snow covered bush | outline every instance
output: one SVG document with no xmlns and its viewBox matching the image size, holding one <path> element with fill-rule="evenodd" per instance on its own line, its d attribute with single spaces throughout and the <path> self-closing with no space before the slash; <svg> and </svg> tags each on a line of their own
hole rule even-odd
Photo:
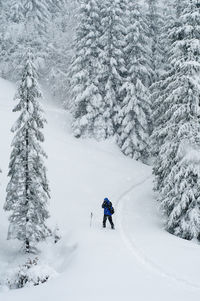
<svg viewBox="0 0 200 301">
<path fill-rule="evenodd" d="M 6 275 L 6 279 L 3 281 L 3 285 L 8 287 L 10 289 L 17 289 L 29 286 L 36 286 L 42 284 L 46 282 L 51 278 L 56 276 L 56 272 L 51 268 L 49 266 L 43 265 L 38 264 L 38 259 L 37 257 L 33 259 L 28 259 L 26 263 L 14 269 L 12 269 L 12 271 Z"/>
</svg>

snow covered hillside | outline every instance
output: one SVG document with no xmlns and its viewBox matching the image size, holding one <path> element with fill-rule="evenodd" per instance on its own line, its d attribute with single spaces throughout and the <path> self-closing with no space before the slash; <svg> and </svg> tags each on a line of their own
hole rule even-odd
<svg viewBox="0 0 200 301">
<path fill-rule="evenodd" d="M 52 301 L 56 298 L 60 301 L 111 301 L 133 300 L 140 301 L 195 301 L 200 299 L 200 245 L 180 239 L 164 231 L 159 216 L 152 189 L 151 168 L 134 161 L 123 156 L 113 141 L 98 143 L 92 140 L 75 139 L 71 134 L 70 125 L 70 118 L 65 111 L 54 105 L 45 92 L 45 99 L 43 105 L 48 122 L 45 129 L 45 143 L 44 148 L 48 155 L 48 177 L 50 182 L 51 194 L 50 208 L 51 216 L 49 223 L 53 228 L 57 223 L 61 231 L 62 239 L 58 244 L 54 245 L 50 242 L 40 245 L 41 252 L 39 258 L 47 267 L 55 272 L 55 277 L 45 284 L 35 287 L 11 291 L 7 291 L 4 287 L 0 289 L 0 300 L 6 301 L 45 300 Z M 13 136 L 10 129 L 17 117 L 12 111 L 15 85 L 0 79 L 0 167 L 3 172 L 0 177 L 0 280 L 23 260 L 19 253 L 19 243 L 6 240 L 8 224 L 7 217 L 2 208 L 5 200 L 5 191 L 8 180 L 7 175 L 11 141 Z M 110 198 L 114 205 L 115 211 L 114 219 L 116 230 L 112 231 L 107 223 L 107 229 L 102 229 L 102 213 L 101 205 L 104 197 Z M 92 227 L 90 228 L 90 213 L 93 213 Z"/>
</svg>

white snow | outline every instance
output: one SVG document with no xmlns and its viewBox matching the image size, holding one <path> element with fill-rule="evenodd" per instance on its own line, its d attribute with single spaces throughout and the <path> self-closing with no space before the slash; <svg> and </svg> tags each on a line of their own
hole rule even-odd
<svg viewBox="0 0 200 301">
<path fill-rule="evenodd" d="M 44 93 L 46 99 L 43 104 L 48 122 L 44 132 L 46 140 L 44 148 L 48 155 L 47 167 L 51 190 L 51 199 L 50 204 L 51 218 L 49 222 L 53 228 L 57 223 L 61 231 L 62 239 L 58 244 L 54 245 L 49 241 L 40 245 L 41 252 L 38 256 L 41 263 L 55 272 L 57 276 L 45 284 L 35 287 L 9 291 L 0 288 L 0 300 L 7 301 L 33 301 L 37 300 L 82 301 L 134 301 L 193 301 L 200 300 L 200 247 L 197 243 L 185 241 L 169 234 L 164 230 L 152 190 L 151 168 L 122 155 L 113 140 L 98 143 L 92 140 L 75 139 L 71 134 L 70 125 L 70 118 L 65 111 L 53 105 L 47 93 Z M 11 141 L 13 136 L 10 129 L 17 117 L 17 113 L 12 113 L 15 85 L 0 79 L 0 167 L 3 173 L 0 174 L 0 207 L 2 209 L 5 199 L 5 191 L 8 180 L 7 175 Z M 0 278 L 19 264 L 26 263 L 23 255 L 19 253 L 20 243 L 6 240 L 8 223 L 7 216 L 4 211 L 0 209 Z M 101 228 L 102 218 L 102 213 L 101 205 L 104 197 L 109 197 L 115 207 L 114 221 L 116 226 L 116 231 Z M 90 215 L 92 211 L 94 215 L 91 229 L 90 225 Z"/>
</svg>

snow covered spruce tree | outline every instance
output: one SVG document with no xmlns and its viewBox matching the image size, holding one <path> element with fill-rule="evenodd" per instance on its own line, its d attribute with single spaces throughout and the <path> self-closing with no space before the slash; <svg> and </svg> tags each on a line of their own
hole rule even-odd
<svg viewBox="0 0 200 301">
<path fill-rule="evenodd" d="M 99 86 L 99 71 L 100 67 L 99 62 L 99 55 L 100 51 L 99 46 L 99 40 L 100 34 L 99 30 L 100 26 L 100 5 L 98 0 L 85 0 L 81 2 L 81 6 L 79 12 L 79 22 L 76 33 L 75 48 L 75 55 L 72 63 L 70 72 L 71 80 L 71 109 L 73 116 L 73 122 L 72 126 L 75 137 L 90 137 L 105 138 L 107 135 L 107 126 L 104 124 L 97 121 L 102 119 L 102 115 L 104 114 L 103 101 Z"/>
<path fill-rule="evenodd" d="M 171 71 L 169 59 L 170 51 L 170 45 L 172 45 L 174 41 L 170 36 L 170 32 L 174 31 L 174 27 L 176 16 L 174 9 L 174 1 L 170 0 L 164 3 L 163 23 L 161 34 L 159 42 L 161 46 L 161 51 L 163 51 L 162 55 L 164 59 L 160 62 L 161 64 L 158 68 L 156 72 L 156 77 L 153 77 L 157 80 L 150 86 L 151 103 L 152 113 L 151 118 L 152 120 L 153 134 L 150 139 L 151 143 L 151 153 L 156 159 L 154 166 L 155 171 L 159 169 L 161 162 L 159 162 L 157 155 L 158 155 L 158 151 L 163 142 L 164 137 L 159 135 L 157 130 L 163 124 L 164 120 L 164 114 L 168 108 L 165 102 L 166 94 L 165 90 L 167 85 L 166 79 L 170 77 Z M 160 181 L 155 181 L 156 185 L 155 184 L 155 189 L 161 185 Z"/>
<path fill-rule="evenodd" d="M 119 110 L 122 100 L 120 93 L 121 88 L 124 82 L 127 71 L 126 68 L 125 53 L 124 49 L 126 44 L 125 39 L 126 35 L 127 9 L 127 0 L 103 0 L 101 6 L 101 32 L 100 45 L 101 49 L 100 58 L 100 63 L 102 67 L 101 71 L 100 80 L 100 84 L 101 92 L 103 96 L 104 106 L 104 114 L 110 122 L 108 132 L 110 136 L 116 133 L 119 126 L 118 114 Z"/>
<path fill-rule="evenodd" d="M 155 156 L 156 160 L 154 161 L 153 172 L 155 176 L 154 187 L 155 191 L 160 190 L 163 186 L 163 180 L 166 174 L 167 169 L 163 165 L 163 160 L 162 156 L 157 156 L 164 142 L 167 133 L 162 132 L 161 130 L 163 126 L 167 121 L 168 117 L 165 113 L 169 108 L 169 104 L 165 100 L 170 93 L 170 84 L 175 76 L 175 70 L 171 63 L 171 49 L 173 49 L 173 45 L 176 45 L 178 37 L 176 33 L 180 25 L 180 6 L 181 2 L 178 0 L 174 3 L 174 2 L 170 0 L 168 4 L 165 5 L 165 24 L 163 34 L 163 43 L 165 46 L 165 56 L 166 60 L 165 64 L 166 72 L 160 77 L 159 81 L 152 85 L 151 89 L 152 93 L 151 97 L 152 109 L 152 116 L 154 128 L 153 134 L 151 138 L 152 154 Z M 182 1 L 183 7 L 186 4 Z"/>
<path fill-rule="evenodd" d="M 72 67 L 72 111 L 74 119 L 73 126 L 75 136 L 92 136 L 98 139 L 104 139 L 115 134 L 117 123 L 116 114 L 119 101 L 119 91 L 122 84 L 123 73 L 126 71 L 125 66 L 123 49 L 124 43 L 125 29 L 122 21 L 126 0 L 122 1 L 116 0 L 105 0 L 101 2 L 96 0 L 84 0 L 80 12 L 80 21 L 77 32 L 76 45 L 76 55 Z"/>
<path fill-rule="evenodd" d="M 18 103 L 13 111 L 21 113 L 12 129 L 15 134 L 12 144 L 12 149 L 9 167 L 9 173 L 10 181 L 7 187 L 7 195 L 4 210 L 12 212 L 9 218 L 10 224 L 8 234 L 8 239 L 17 239 L 23 242 L 23 247 L 27 253 L 34 251 L 35 243 L 43 240 L 50 235 L 50 231 L 46 225 L 46 220 L 49 216 L 47 208 L 47 204 L 49 197 L 49 189 L 46 174 L 46 169 L 44 165 L 43 159 L 46 155 L 39 144 L 44 141 L 44 137 L 41 131 L 46 121 L 43 116 L 43 112 L 38 101 L 41 96 L 36 78 L 36 73 L 35 68 L 32 62 L 32 56 L 29 51 L 28 56 L 16 97 Z"/>
<path fill-rule="evenodd" d="M 119 110 L 118 117 L 120 125 L 117 132 L 117 142 L 124 154 L 133 158 L 144 160 L 148 157 L 148 148 L 150 129 L 150 104 L 148 88 L 150 85 L 152 80 L 151 53 L 150 42 L 148 38 L 148 26 L 144 15 L 142 15 L 142 11 L 138 1 L 130 1 L 128 3 L 128 10 L 127 8 L 128 16 L 126 42 L 125 52 L 126 54 L 126 67 L 127 71 L 126 78 L 120 90 L 122 99 Z"/>
<path fill-rule="evenodd" d="M 200 114 L 200 82 L 199 78 L 200 66 L 200 8 L 195 1 L 189 0 L 183 0 L 180 7 L 178 1 L 176 3 L 179 10 L 178 14 L 179 18 L 175 21 L 173 30 L 169 33 L 172 41 L 169 54 L 169 60 L 171 65 L 171 69 L 163 83 L 164 91 L 164 105 L 166 109 L 162 117 L 164 123 L 156 130 L 158 138 L 160 137 L 163 141 L 159 151 L 158 159 L 160 166 L 156 163 L 156 170 L 154 168 L 161 207 L 166 217 L 166 227 L 169 232 L 183 238 L 190 240 L 194 238 L 200 239 L 200 162 L 198 153 L 200 149 L 200 126 L 199 122 Z"/>
<path fill-rule="evenodd" d="M 77 22 L 76 20 L 77 2 L 68 0 L 54 1 L 50 11 L 52 16 L 52 20 L 49 26 L 49 35 L 48 42 L 51 46 L 48 52 L 48 56 L 45 61 L 45 68 L 44 77 L 47 85 L 50 89 L 51 92 L 57 100 L 63 104 L 63 102 L 66 109 L 69 109 L 69 102 L 70 98 L 69 93 L 70 85 L 69 70 L 73 55 L 72 50 L 72 46 L 75 34 L 75 30 Z"/>
<path fill-rule="evenodd" d="M 51 20 L 51 15 L 50 11 L 52 3 L 51 0 L 20 0 L 23 2 L 24 12 L 24 25 L 23 42 L 26 48 L 27 43 L 33 50 L 36 55 L 35 64 L 40 73 L 45 69 L 45 61 L 48 56 L 49 52 L 49 27 Z"/>
</svg>

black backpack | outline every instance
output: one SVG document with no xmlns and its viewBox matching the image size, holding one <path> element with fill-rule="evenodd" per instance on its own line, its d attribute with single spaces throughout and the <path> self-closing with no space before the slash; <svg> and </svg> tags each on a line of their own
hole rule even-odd
<svg viewBox="0 0 200 301">
<path fill-rule="evenodd" d="M 110 201 L 109 209 L 112 215 L 113 213 L 114 215 L 114 211 L 115 213 L 113 206 L 112 208 L 112 203 Z"/>
</svg>

